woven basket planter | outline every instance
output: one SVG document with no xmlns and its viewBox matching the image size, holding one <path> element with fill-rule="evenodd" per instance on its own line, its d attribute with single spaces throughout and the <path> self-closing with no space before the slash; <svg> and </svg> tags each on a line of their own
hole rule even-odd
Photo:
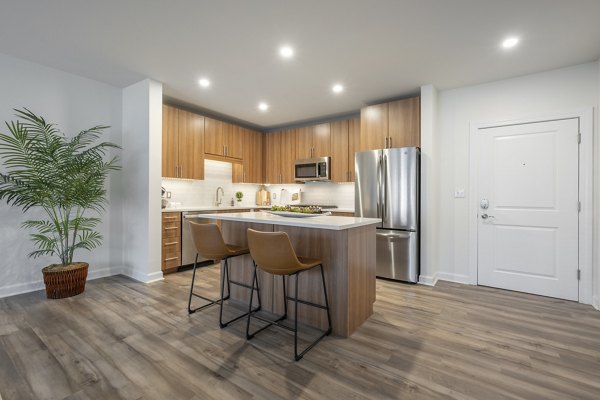
<svg viewBox="0 0 600 400">
<path fill-rule="evenodd" d="M 56 264 L 48 266 L 42 269 L 48 299 L 59 299 L 74 296 L 84 292 L 88 271 L 89 263 L 78 262 L 67 265 L 58 265 Z"/>
</svg>

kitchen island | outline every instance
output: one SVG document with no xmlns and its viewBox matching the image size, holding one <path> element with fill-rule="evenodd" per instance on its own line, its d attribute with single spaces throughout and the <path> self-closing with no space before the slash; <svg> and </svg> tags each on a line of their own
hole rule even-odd
<svg viewBox="0 0 600 400">
<path fill-rule="evenodd" d="M 322 259 L 323 263 L 332 319 L 333 334 L 342 337 L 350 336 L 373 312 L 373 304 L 375 300 L 375 226 L 382 221 L 378 219 L 335 216 L 320 216 L 304 218 L 285 217 L 264 212 L 241 212 L 243 213 L 207 214 L 206 218 L 221 220 L 222 230 L 226 243 L 247 246 L 246 232 L 248 228 L 267 232 L 282 231 L 287 233 L 298 256 Z M 282 279 L 260 271 L 259 278 L 262 310 L 279 315 L 283 314 L 284 308 Z M 299 299 L 324 304 L 319 269 L 301 273 L 298 288 Z M 251 257 L 249 255 L 229 259 L 231 279 L 251 284 L 253 265 Z M 298 311 L 299 322 L 322 329 L 326 327 L 327 320 L 325 311 L 300 305 Z M 246 304 L 249 300 L 249 290 L 233 285 L 231 289 L 231 300 Z M 293 296 L 294 281 L 295 277 L 287 277 L 288 296 Z M 288 307 L 288 318 L 293 318 L 293 307 Z"/>
</svg>

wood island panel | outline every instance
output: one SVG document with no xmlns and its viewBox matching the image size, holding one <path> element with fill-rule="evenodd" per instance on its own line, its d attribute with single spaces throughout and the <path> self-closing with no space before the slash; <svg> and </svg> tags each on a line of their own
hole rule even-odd
<svg viewBox="0 0 600 400">
<path fill-rule="evenodd" d="M 328 296 L 331 310 L 333 334 L 342 337 L 350 336 L 373 312 L 373 304 L 375 300 L 375 225 L 339 230 L 334 230 L 251 223 L 222 220 L 223 235 L 228 243 L 247 246 L 246 229 L 250 228 L 265 231 L 283 231 L 287 233 L 298 256 L 317 258 L 323 261 Z M 261 272 L 259 278 L 261 292 L 262 310 L 279 315 L 283 313 L 282 278 Z M 318 268 L 300 273 L 299 290 L 299 298 L 307 301 L 324 304 L 320 272 Z M 300 304 L 298 308 L 299 322 L 322 329 L 326 327 L 326 314 L 324 310 Z M 231 279 L 251 283 L 253 263 L 250 255 L 230 260 Z M 232 300 L 248 304 L 249 289 L 232 287 Z M 293 297 L 295 284 L 295 276 L 287 278 L 288 295 Z M 288 318 L 294 318 L 293 301 L 288 303 Z"/>
</svg>

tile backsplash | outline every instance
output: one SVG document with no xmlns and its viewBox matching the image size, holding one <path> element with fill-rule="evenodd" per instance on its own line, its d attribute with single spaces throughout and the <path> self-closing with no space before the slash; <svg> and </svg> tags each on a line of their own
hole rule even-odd
<svg viewBox="0 0 600 400">
<path fill-rule="evenodd" d="M 233 197 L 235 201 L 235 193 L 241 191 L 244 195 L 241 203 L 234 201 L 236 205 L 251 207 L 255 205 L 255 196 L 260 186 L 252 184 L 232 184 L 232 164 L 227 162 L 205 160 L 205 179 L 202 181 L 162 178 L 162 185 L 166 190 L 171 192 L 171 206 L 175 205 L 183 207 L 208 206 L 215 205 L 217 188 L 222 187 L 224 191 L 223 201 L 222 205 L 229 205 Z M 281 190 L 285 189 L 290 192 L 299 190 L 301 194 L 301 203 L 310 204 L 336 205 L 341 208 L 354 209 L 354 183 L 337 184 L 316 182 L 314 183 L 283 185 L 267 185 L 266 188 L 271 194 L 273 204 L 280 204 Z"/>
</svg>

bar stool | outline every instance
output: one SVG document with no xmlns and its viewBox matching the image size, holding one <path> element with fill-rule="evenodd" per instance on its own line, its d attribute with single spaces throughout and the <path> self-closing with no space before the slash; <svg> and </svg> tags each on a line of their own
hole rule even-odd
<svg viewBox="0 0 600 400">
<path fill-rule="evenodd" d="M 294 333 L 294 357 L 297 362 L 323 338 L 331 333 L 332 329 L 331 319 L 323 269 L 323 265 L 321 260 L 297 257 L 286 232 L 262 232 L 249 229 L 247 231 L 249 249 L 254 262 L 254 272 L 253 285 L 257 278 L 257 268 L 271 274 L 281 276 L 283 284 L 284 310 L 284 315 L 273 321 L 251 314 L 253 290 L 251 293 L 246 331 L 247 340 L 252 339 L 256 334 L 273 325 L 286 329 Z M 326 310 L 328 321 L 328 329 L 299 354 L 298 349 L 298 303 L 304 304 Z M 301 273 L 320 266 L 325 306 L 298 299 L 298 280 Z M 279 323 L 287 317 L 287 300 L 293 300 L 295 309 L 294 318 L 294 329 Z M 286 292 L 285 277 L 295 275 L 295 297 L 288 297 Z M 269 324 L 250 334 L 250 323 L 251 317 L 258 319 Z"/>
<path fill-rule="evenodd" d="M 197 253 L 194 264 L 192 281 L 190 291 L 188 303 L 188 313 L 191 314 L 215 304 L 220 304 L 219 324 L 222 329 L 229 324 L 243 318 L 253 312 L 259 311 L 261 307 L 260 298 L 260 291 L 256 275 L 251 285 L 230 280 L 228 260 L 233 257 L 241 256 L 249 253 L 248 248 L 225 243 L 220 229 L 218 225 L 213 223 L 198 223 L 191 221 L 189 223 Z M 203 296 L 194 292 L 194 286 L 198 261 L 198 256 L 211 260 L 219 261 L 223 260 L 224 264 L 221 274 L 220 299 L 214 300 Z M 222 319 L 223 313 L 223 301 L 230 299 L 230 289 L 232 284 L 250 289 L 254 292 L 255 288 L 255 281 L 258 298 L 258 306 L 254 309 L 250 309 L 249 312 L 236 317 L 224 323 Z M 191 305 L 193 296 L 201 298 L 209 303 L 193 309 L 192 310 Z M 227 296 L 224 296 L 225 283 L 227 286 Z"/>
</svg>

